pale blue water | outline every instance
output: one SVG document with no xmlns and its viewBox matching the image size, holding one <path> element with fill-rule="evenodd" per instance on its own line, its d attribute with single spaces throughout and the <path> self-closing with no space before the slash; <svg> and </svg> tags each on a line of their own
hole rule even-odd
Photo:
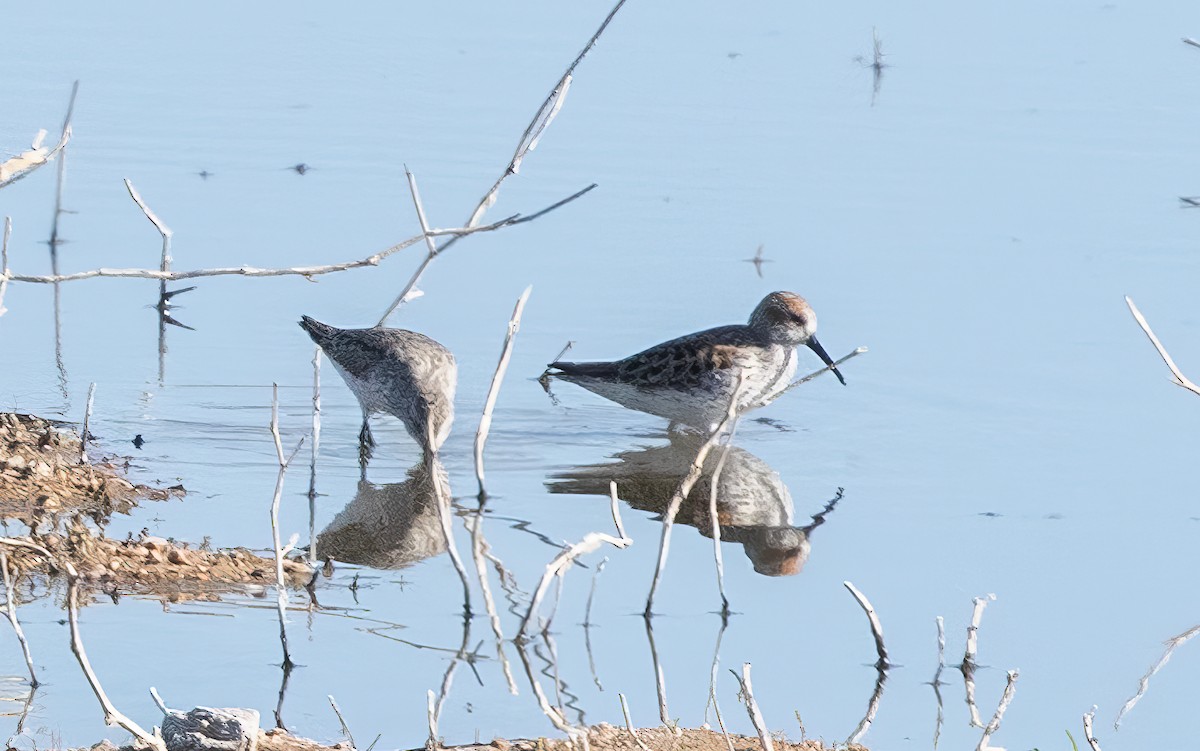
<svg viewBox="0 0 1200 751">
<path fill-rule="evenodd" d="M 872 352 L 845 365 L 847 388 L 823 377 L 760 413 L 792 430 L 746 421 L 736 442 L 781 477 L 801 526 L 844 486 L 798 577 L 759 577 L 738 544 L 724 546 L 734 616 L 721 644 L 720 698 L 728 723 L 751 732 L 726 668 L 752 662 L 756 695 L 769 724 L 798 738 L 797 710 L 810 735 L 843 740 L 861 719 L 875 679 L 867 622 L 841 583 L 850 579 L 873 600 L 896 663 L 866 742 L 874 749 L 931 748 L 934 730 L 935 615 L 946 616 L 949 661 L 959 660 L 973 596 L 996 592 L 980 633 L 979 710 L 989 718 L 1011 667 L 1022 669 L 1015 699 L 994 742 L 1011 749 L 1061 748 L 1094 702 L 1105 746 L 1179 748 L 1178 720 L 1195 704 L 1196 659 L 1185 645 L 1115 735 L 1110 722 L 1166 640 L 1199 619 L 1187 595 L 1196 563 L 1193 437 L 1200 401 L 1173 386 L 1121 300 L 1132 294 L 1185 371 L 1194 372 L 1197 213 L 1178 209 L 1177 196 L 1200 192 L 1195 141 L 1200 51 L 1180 43 L 1195 15 L 1187 4 L 806 5 L 670 7 L 631 0 L 579 71 L 561 114 L 489 216 L 535 210 L 596 181 L 595 192 L 532 224 L 465 240 L 430 268 L 421 297 L 391 320 L 443 341 L 460 361 L 459 422 L 443 453 L 455 494 L 473 508 L 472 435 L 514 300 L 534 284 L 488 446 L 489 542 L 527 592 L 556 551 L 511 519 L 556 542 L 612 529 L 605 497 L 549 494 L 552 477 L 662 440 L 662 424 L 561 384 L 555 407 L 533 379 L 568 339 L 578 359 L 614 358 L 690 330 L 742 320 L 766 291 L 789 288 L 807 296 L 821 318 L 820 339 L 835 357 L 866 344 Z M 344 11 L 297 5 L 72 5 L 39 22 L 10 7 L 0 57 L 0 148 L 17 152 L 40 127 L 56 133 L 72 80 L 81 79 L 64 197 L 62 269 L 158 265 L 159 239 L 121 186 L 128 177 L 174 232 L 175 268 L 318 264 L 362 258 L 418 232 L 401 165 L 416 172 L 432 224 L 460 225 L 506 163 L 527 120 L 609 7 L 591 2 L 380 6 Z M 210 279 L 179 299 L 178 318 L 197 331 L 169 330 L 165 384 L 158 384 L 154 281 L 100 279 L 62 287 L 63 393 L 55 364 L 51 289 L 11 284 L 0 323 L 0 407 L 80 419 L 88 382 L 98 383 L 94 431 L 107 451 L 135 455 L 138 478 L 185 483 L 188 498 L 144 507 L 112 528 L 265 548 L 276 460 L 267 427 L 271 382 L 280 382 L 285 440 L 293 444 L 308 428 L 311 344 L 295 323 L 303 312 L 342 326 L 373 324 L 420 259 L 415 247 L 375 268 L 318 278 Z M 87 608 L 82 623 L 96 669 L 117 706 L 146 725 L 157 720 L 145 689 L 154 684 L 170 703 L 275 707 L 281 678 L 274 612 L 250 597 L 219 604 L 162 605 L 138 597 Z M 325 696 L 334 694 L 361 744 L 412 748 L 425 740 L 425 690 L 440 688 L 449 655 L 384 639 L 335 611 L 291 618 L 296 662 L 282 712 L 292 730 L 327 740 L 340 734 Z M 581 623 L 592 569 L 571 571 L 554 627 L 560 677 L 588 721 L 620 722 L 619 691 L 640 725 L 657 719 L 654 676 L 641 612 L 660 530 L 650 513 L 624 508 L 633 548 L 610 551 L 592 614 L 593 683 Z M 703 720 L 711 656 L 720 625 L 709 539 L 679 526 L 653 624 L 672 716 L 691 726 Z M 317 586 L 322 605 L 402 625 L 405 640 L 457 651 L 462 643 L 459 584 L 445 555 L 397 572 L 343 567 Z M 76 746 L 109 734 L 68 650 L 59 602 L 44 598 L 21 610 L 44 678 L 28 727 Z M 458 667 L 440 725 L 447 743 L 551 732 L 509 645 L 520 693 L 511 697 L 494 659 Z M 330 522 L 355 494 L 358 405 L 326 365 L 317 526 Z M 0 214 L 13 216 L 12 267 L 19 273 L 46 273 L 54 167 L 0 190 Z M 396 421 L 378 420 L 371 482 L 401 482 L 418 453 Z M 958 682 L 945 687 L 944 748 L 976 744 Z M 307 470 L 299 465 L 287 478 L 282 527 L 307 539 Z M 853 60 L 869 53 L 876 26 L 890 63 L 873 106 L 871 73 Z M 23 673 L 15 640 L 0 638 L 0 673 Z M 474 618 L 468 643 L 494 655 L 486 618 Z M 747 260 L 761 243 L 768 260 L 761 280 Z"/>
</svg>

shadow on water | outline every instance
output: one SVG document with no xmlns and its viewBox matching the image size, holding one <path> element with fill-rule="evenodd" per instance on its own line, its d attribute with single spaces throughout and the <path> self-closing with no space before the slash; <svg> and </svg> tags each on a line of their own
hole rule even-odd
<svg viewBox="0 0 1200 751">
<path fill-rule="evenodd" d="M 727 459 L 716 480 L 717 519 L 723 541 L 740 543 L 757 573 L 770 576 L 798 575 L 810 555 L 810 536 L 842 499 L 841 489 L 805 526 L 796 526 L 793 500 L 779 473 L 755 455 L 739 447 L 729 445 Z M 681 478 L 685 475 L 704 438 L 694 434 L 671 434 L 667 445 L 635 449 L 613 455 L 614 461 L 562 470 L 545 483 L 552 494 L 607 495 L 609 480 L 617 482 L 621 499 L 637 510 L 664 513 Z M 677 522 L 697 528 L 703 536 L 711 536 L 710 497 L 713 490 L 713 477 L 722 451 L 711 452 L 700 479 L 680 509 Z"/>
</svg>

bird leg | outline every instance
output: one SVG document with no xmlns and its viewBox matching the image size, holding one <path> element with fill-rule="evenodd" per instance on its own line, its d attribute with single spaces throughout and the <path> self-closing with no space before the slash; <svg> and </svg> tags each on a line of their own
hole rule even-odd
<svg viewBox="0 0 1200 751">
<path fill-rule="evenodd" d="M 366 462 L 371 458 L 376 443 L 371 433 L 367 416 L 365 414 L 359 436 L 359 447 L 360 463 L 365 467 Z"/>
</svg>

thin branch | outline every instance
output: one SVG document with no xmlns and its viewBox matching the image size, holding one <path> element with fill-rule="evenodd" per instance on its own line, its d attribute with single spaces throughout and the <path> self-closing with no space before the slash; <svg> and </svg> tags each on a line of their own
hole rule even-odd
<svg viewBox="0 0 1200 751">
<path fill-rule="evenodd" d="M 1114 729 L 1119 729 L 1122 719 L 1137 704 L 1147 691 L 1150 678 L 1162 669 L 1170 659 L 1176 649 L 1200 633 L 1200 625 L 1196 625 L 1184 632 L 1166 641 L 1166 649 L 1160 658 L 1139 681 L 1139 685 L 1137 691 L 1125 704 L 1119 712 L 1114 722 Z"/>
<path fill-rule="evenodd" d="M 773 399 L 777 399 L 789 391 L 812 380 L 828 371 L 832 370 L 851 359 L 861 354 L 868 352 L 868 347 L 858 347 L 858 348 L 829 365 L 823 367 L 793 382 L 773 396 Z"/>
<path fill-rule="evenodd" d="M 10 275 L 10 281 L 27 283 L 50 284 L 101 277 L 118 278 L 138 278 L 174 281 L 205 277 L 233 275 L 251 277 L 261 277 L 295 275 L 311 277 L 371 266 L 377 266 L 386 258 L 422 241 L 425 235 L 417 235 L 363 259 L 326 265 L 277 268 L 262 268 L 250 266 L 228 267 L 182 271 L 166 271 L 151 269 L 124 269 L 100 268 L 68 274 L 36 275 Z M 491 225 L 476 228 L 430 229 L 430 235 L 455 237 L 494 230 L 528 221 L 573 200 L 587 192 L 588 188 L 528 217 L 509 218 Z"/>
<path fill-rule="evenodd" d="M 352 748 L 357 750 L 358 748 L 351 731 L 342 714 L 332 694 L 327 696 L 328 700 L 339 721 L 343 734 L 348 740 Z"/>
<path fill-rule="evenodd" d="M 623 693 L 619 693 L 618 696 L 626 723 L 626 727 L 629 733 L 639 748 L 643 751 L 651 751 L 649 747 L 639 738 L 634 728 L 631 720 L 627 702 Z"/>
<path fill-rule="evenodd" d="M 748 715 L 757 732 L 764 751 L 774 751 L 774 746 L 765 721 L 753 696 L 750 672 L 750 663 L 743 663 L 741 677 L 735 671 L 730 670 L 740 684 L 742 694 L 745 700 Z"/>
<path fill-rule="evenodd" d="M 10 574 L 7 555 L 0 547 L 0 570 L 3 574 L 3 582 L 5 587 L 6 607 L 6 613 L 20 644 L 27 667 L 29 671 L 31 689 L 36 689 L 40 684 L 37 678 L 30 650 L 25 635 L 17 617 L 16 608 L 13 593 L 13 584 Z"/>
<path fill-rule="evenodd" d="M 874 638 L 878 657 L 875 667 L 880 670 L 885 670 L 891 667 L 884 641 L 882 627 L 875 610 L 864 594 L 860 591 L 849 581 L 844 581 L 843 584 L 856 600 L 868 618 L 872 634 Z"/>
<path fill-rule="evenodd" d="M 30 149 L 0 163 L 0 189 L 24 177 L 53 160 L 68 144 L 72 135 L 72 131 L 68 117 L 58 143 L 52 147 L 43 146 L 42 142 L 46 133 L 44 129 L 39 131 L 32 143 Z M 74 98 L 73 92 L 71 101 L 73 106 Z"/>
<path fill-rule="evenodd" d="M 1019 670 L 1010 670 L 1007 674 L 1007 684 L 993 717 L 986 727 L 978 745 L 976 751 L 985 751 L 990 748 L 989 742 L 992 735 L 998 731 L 1002 718 L 1015 693 L 1015 687 L 1019 674 Z"/>
<path fill-rule="evenodd" d="M 984 727 L 975 699 L 975 683 L 973 678 L 976 667 L 977 637 L 982 615 L 987 602 L 995 600 L 995 594 L 989 594 L 985 597 L 976 597 L 973 601 L 973 609 L 971 621 L 967 631 L 966 649 L 963 660 L 959 667 L 964 677 L 965 695 L 971 717 L 971 726 L 976 727 Z"/>
<path fill-rule="evenodd" d="M 305 439 L 301 438 L 291 456 L 284 457 L 278 423 L 278 384 L 273 384 L 270 430 L 276 447 L 279 466 L 276 483 L 270 510 L 273 549 L 275 564 L 277 604 L 281 646 L 283 654 L 283 666 L 286 671 L 295 664 L 291 660 L 286 630 L 286 612 L 288 604 L 288 595 L 283 567 L 284 551 L 281 541 L 279 522 L 279 511 L 285 474 L 289 464 L 301 447 Z"/>
<path fill-rule="evenodd" d="M 653 600 L 668 557 L 671 532 L 675 519 L 683 503 L 700 477 L 708 454 L 719 438 L 735 420 L 737 415 L 739 398 L 745 384 L 745 372 L 739 370 L 736 385 L 730 399 L 724 418 L 713 430 L 700 448 L 687 473 L 681 480 L 674 493 L 663 516 L 658 559 L 643 615 L 647 618 L 652 616 Z"/>
<path fill-rule="evenodd" d="M 0 316 L 4 315 L 6 309 L 3 305 L 3 301 L 11 273 L 9 267 L 8 246 L 12 228 L 11 217 L 7 216 L 5 218 L 2 239 L 0 239 Z"/>
<path fill-rule="evenodd" d="M 1147 322 L 1130 297 L 1126 296 L 1125 300 L 1130 311 L 1136 321 L 1150 340 L 1160 356 L 1168 367 L 1174 377 L 1174 383 L 1200 396 L 1200 387 L 1184 376 L 1173 360 L 1152 330 Z"/>
<path fill-rule="evenodd" d="M 315 565 L 317 558 L 317 536 L 315 524 L 316 508 L 316 475 L 319 452 L 321 417 L 320 373 L 322 354 L 321 347 L 317 344 L 314 348 L 313 367 L 313 387 L 312 400 L 310 482 L 308 493 L 310 522 L 309 527 L 310 536 L 308 556 L 310 564 Z"/>
<path fill-rule="evenodd" d="M 631 545 L 633 540 L 625 536 L 618 509 L 614 504 L 613 508 L 614 522 L 620 537 L 614 537 L 605 533 L 591 532 L 585 535 L 581 541 L 562 550 L 547 566 L 531 599 L 529 606 L 516 635 L 516 640 L 521 640 L 538 609 L 553 578 L 564 574 L 571 566 L 576 558 L 594 551 L 604 543 L 623 549 Z"/>
<path fill-rule="evenodd" d="M 886 668 L 877 668 L 877 676 L 874 686 L 872 695 L 869 701 L 867 709 L 863 717 L 855 729 L 847 739 L 845 744 L 849 745 L 857 743 L 870 728 L 877 714 L 887 677 Z"/>
<path fill-rule="evenodd" d="M 1186 37 L 1181 40 L 1186 44 L 1196 47 L 1200 47 L 1200 43 L 1196 40 L 1191 38 Z"/>
<path fill-rule="evenodd" d="M 532 286 L 528 286 L 517 301 L 509 322 L 501 354 L 488 391 L 475 439 L 474 450 L 475 469 L 479 488 L 479 498 L 486 498 L 484 479 L 483 452 L 492 422 L 492 415 L 501 385 L 511 358 L 512 349 L 515 336 L 519 330 L 523 310 L 532 290 Z"/>
<path fill-rule="evenodd" d="M 1083 723 L 1084 735 L 1086 740 L 1093 751 L 1101 751 L 1100 745 L 1093 732 L 1093 722 L 1097 706 L 1093 705 L 1092 709 L 1084 714 L 1082 719 Z"/>
<path fill-rule="evenodd" d="M 435 702 L 436 698 L 432 689 L 427 689 L 427 715 L 429 735 L 426 744 L 427 751 L 435 751 L 440 745 L 438 741 L 438 719 L 435 707 Z"/>
<path fill-rule="evenodd" d="M 80 451 L 79 464 L 88 464 L 88 458 L 86 448 L 89 437 L 89 428 L 91 416 L 93 410 L 94 398 L 96 387 L 96 383 L 92 382 L 89 386 L 88 394 L 86 402 L 85 414 L 80 439 Z"/>
</svg>

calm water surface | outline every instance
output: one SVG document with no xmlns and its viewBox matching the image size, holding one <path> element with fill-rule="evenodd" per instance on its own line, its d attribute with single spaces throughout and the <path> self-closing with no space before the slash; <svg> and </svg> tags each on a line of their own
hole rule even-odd
<svg viewBox="0 0 1200 751">
<path fill-rule="evenodd" d="M 562 113 L 490 215 L 530 212 L 597 181 L 592 194 L 532 224 L 465 240 L 431 267 L 418 298 L 391 320 L 443 341 L 459 358 L 459 418 L 442 458 L 460 509 L 475 509 L 471 438 L 515 298 L 534 285 L 488 445 L 487 539 L 527 597 L 560 543 L 610 529 L 606 477 L 653 478 L 630 490 L 623 512 L 634 547 L 607 554 L 587 631 L 580 627 L 598 554 L 569 573 L 549 642 L 530 649 L 530 669 L 572 722 L 620 721 L 619 691 L 641 725 L 658 718 L 651 645 L 663 665 L 670 715 L 691 726 L 704 720 L 712 653 L 721 638 L 718 696 L 733 728 L 751 731 L 726 668 L 752 662 L 756 694 L 770 726 L 841 741 L 860 721 L 876 682 L 866 619 L 841 584 L 853 580 L 878 609 L 895 663 L 866 742 L 878 749 L 933 747 L 936 615 L 946 617 L 949 661 L 959 660 L 973 597 L 995 592 L 980 635 L 979 705 L 990 716 L 1011 667 L 1022 673 L 997 743 L 1010 748 L 1061 748 L 1094 702 L 1106 747 L 1178 748 L 1177 720 L 1195 704 L 1197 659 L 1185 646 L 1115 735 L 1110 722 L 1167 639 L 1199 618 L 1187 594 L 1197 562 L 1194 436 L 1200 402 L 1174 387 L 1122 304 L 1132 294 L 1186 371 L 1194 364 L 1197 220 L 1176 198 L 1200 191 L 1195 124 L 1200 51 L 1180 44 L 1195 10 L 1185 3 L 923 4 L 692 6 L 685 11 L 631 0 L 579 71 Z M 48 23 L 24 22 L 0 50 L 0 147 L 16 152 L 39 127 L 57 131 L 72 80 L 81 79 L 64 196 L 62 269 L 157 266 L 160 239 L 122 189 L 128 177 L 173 231 L 175 268 L 324 264 L 367 256 L 417 232 L 402 164 L 416 172 L 432 224 L 458 226 L 504 166 L 525 123 L 609 7 L 588 3 L 432 4 L 356 9 L 218 4 L 193 9 L 72 4 Z M 272 381 L 280 384 L 285 442 L 308 432 L 312 345 L 295 323 L 303 312 L 342 326 L 372 325 L 420 260 L 416 247 L 374 268 L 317 278 L 209 279 L 176 300 L 189 331 L 170 329 L 164 381 L 159 383 L 154 281 L 101 279 L 62 286 L 60 369 L 50 288 L 12 284 L 0 324 L 0 407 L 80 420 L 88 383 L 98 383 L 94 431 L 105 451 L 133 455 L 137 478 L 187 486 L 186 499 L 146 505 L 109 528 L 265 549 L 276 459 L 267 429 Z M 485 617 L 463 626 L 459 581 L 429 531 L 416 448 L 395 419 L 376 421 L 377 455 L 361 485 L 356 459 L 358 405 L 327 366 L 316 514 L 318 532 L 409 503 L 414 519 L 318 581 L 319 611 L 290 619 L 295 660 L 280 714 L 290 729 L 325 740 L 339 737 L 326 695 L 335 695 L 357 737 L 394 749 L 424 742 L 426 690 L 440 688 L 455 651 L 479 647 L 480 660 L 456 666 L 440 726 L 447 743 L 551 732 L 510 643 L 519 694 L 510 695 Z M 820 339 L 835 357 L 865 344 L 872 352 L 845 365 L 848 387 L 821 377 L 742 424 L 731 460 L 750 515 L 724 547 L 733 617 L 722 635 L 709 538 L 679 526 L 650 634 L 640 614 L 655 557 L 664 481 L 649 472 L 676 452 L 661 422 L 561 384 L 552 403 L 534 379 L 568 339 L 578 359 L 611 359 L 696 328 L 741 321 L 774 288 L 804 293 L 821 317 Z M 276 708 L 282 679 L 270 596 L 170 606 L 137 597 L 87 608 L 82 625 L 96 669 L 117 706 L 146 725 L 158 720 L 145 689 L 154 684 L 170 703 Z M 21 609 L 44 680 L 28 722 L 40 743 L 90 744 L 109 731 L 68 650 L 59 601 L 45 597 Z M 13 216 L 12 267 L 19 273 L 46 273 L 55 184 L 51 167 L 0 191 L 0 213 Z M 946 686 L 942 748 L 976 744 L 959 682 Z M 281 526 L 308 539 L 307 473 L 299 467 L 288 475 Z M 878 94 L 856 56 L 869 56 L 874 26 L 889 57 Z M 15 640 L 0 639 L 0 673 L 23 673 Z M 524 612 L 498 593 L 508 636 Z M 762 278 L 744 261 L 764 245 Z"/>
</svg>

